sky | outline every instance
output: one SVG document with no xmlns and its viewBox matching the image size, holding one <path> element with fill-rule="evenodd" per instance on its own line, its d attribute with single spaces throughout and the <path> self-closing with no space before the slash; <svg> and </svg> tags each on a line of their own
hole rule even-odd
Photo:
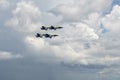
<svg viewBox="0 0 120 80">
<path fill-rule="evenodd" d="M 58 80 L 120 80 L 120 63 L 119 65 L 120 59 L 120 4 L 120 0 L 33 0 L 0 0 L 0 80 Z M 46 33 L 55 34 L 60 35 L 52 39 L 40 38 L 36 38 L 34 34 L 39 33 L 43 34 Z M 40 30 L 41 25 L 48 26 L 62 26 L 63 28 L 59 30 L 53 31 L 44 31 Z"/>
</svg>

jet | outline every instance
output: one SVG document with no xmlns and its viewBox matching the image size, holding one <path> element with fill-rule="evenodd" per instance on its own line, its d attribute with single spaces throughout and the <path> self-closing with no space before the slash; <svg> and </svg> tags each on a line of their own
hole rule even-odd
<svg viewBox="0 0 120 80">
<path fill-rule="evenodd" d="M 48 27 L 43 26 L 42 25 L 41 30 L 48 30 Z"/>
<path fill-rule="evenodd" d="M 60 29 L 64 27 L 57 27 L 51 26 L 49 27 L 48 28 L 48 29 L 53 30 Z"/>
<path fill-rule="evenodd" d="M 44 37 L 49 38 L 55 37 L 59 35 L 55 35 L 47 34 L 43 34 Z"/>
<path fill-rule="evenodd" d="M 44 35 L 45 38 L 50 38 L 58 36 L 59 35 L 53 34 L 55 35 L 47 34 L 41 34 L 37 33 L 36 35 L 37 39 L 39 36 L 41 39 Z"/>
<path fill-rule="evenodd" d="M 47 29 L 51 30 L 55 30 L 63 28 L 64 27 L 56 27 L 52 26 L 48 27 L 43 26 L 42 25 L 41 30 L 49 30 Z"/>
<path fill-rule="evenodd" d="M 44 35 L 38 33 L 35 35 L 38 39 L 38 37 L 42 38 L 43 36 Z"/>
</svg>

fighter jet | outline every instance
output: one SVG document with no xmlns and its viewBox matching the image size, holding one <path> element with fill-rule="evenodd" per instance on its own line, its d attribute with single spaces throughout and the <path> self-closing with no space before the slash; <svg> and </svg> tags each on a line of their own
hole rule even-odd
<svg viewBox="0 0 120 80">
<path fill-rule="evenodd" d="M 56 27 L 52 26 L 48 27 L 43 26 L 42 25 L 41 30 L 49 30 L 47 29 L 51 30 L 55 30 L 63 28 L 64 27 Z"/>
<path fill-rule="evenodd" d="M 48 27 L 43 26 L 42 25 L 41 30 L 48 30 Z"/>
<path fill-rule="evenodd" d="M 36 35 L 37 39 L 38 37 L 42 38 L 44 36 L 46 38 L 52 38 L 57 36 L 59 35 L 53 34 L 55 35 L 47 34 L 41 34 L 37 33 Z"/>
<path fill-rule="evenodd" d="M 44 35 L 38 33 L 35 35 L 38 39 L 38 37 L 42 38 L 43 36 Z"/>
<path fill-rule="evenodd" d="M 59 35 L 54 35 L 48 34 L 44 34 L 42 35 L 46 38 L 50 38 L 58 36 Z"/>
<path fill-rule="evenodd" d="M 57 27 L 51 26 L 47 28 L 50 30 L 54 30 L 64 28 L 62 27 Z"/>
</svg>

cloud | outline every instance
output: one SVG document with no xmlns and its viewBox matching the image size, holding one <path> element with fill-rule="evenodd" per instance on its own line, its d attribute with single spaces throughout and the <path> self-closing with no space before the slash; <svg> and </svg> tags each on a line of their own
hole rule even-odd
<svg viewBox="0 0 120 80">
<path fill-rule="evenodd" d="M 94 40 L 99 38 L 99 34 L 98 36 L 97 34 L 93 28 L 89 27 L 90 26 L 86 24 L 81 22 L 77 22 L 79 23 L 73 23 L 62 25 L 65 26 L 62 33 L 61 32 L 61 36 L 65 36 L 63 38 L 67 39 L 66 38 L 69 40 L 70 39 L 77 40 L 81 39 L 86 40 Z"/>
<path fill-rule="evenodd" d="M 8 0 L 0 0 L 0 9 L 3 9 L 8 7 L 9 5 L 9 4 Z"/>
<path fill-rule="evenodd" d="M 49 61 L 54 62 L 55 59 L 55 62 L 60 63 L 58 62 L 63 62 L 67 64 L 69 63 L 69 65 L 74 65 L 78 64 L 79 66 L 79 64 L 88 66 L 90 65 L 94 65 L 98 66 L 96 65 L 110 66 L 115 65 L 120 61 L 120 57 L 118 55 L 119 51 L 118 49 L 114 50 L 116 49 L 110 50 L 112 49 L 105 49 L 108 48 L 110 46 L 109 43 L 109 42 L 102 41 L 98 42 L 90 41 L 91 42 L 81 41 L 75 41 L 73 40 L 72 44 L 71 41 L 66 41 L 62 42 L 62 40 L 58 46 L 58 44 L 54 44 L 54 45 L 49 42 L 45 42 L 47 41 L 42 39 L 37 39 L 33 37 L 27 37 L 25 40 L 25 41 L 27 44 L 29 50 L 33 51 L 34 54 L 31 55 L 41 56 L 38 58 L 44 57 L 46 63 L 47 60 L 48 62 L 48 55 L 49 57 Z M 114 45 L 115 45 L 112 41 L 110 42 Z M 51 55 L 53 57 L 50 57 Z M 107 46 L 104 46 L 105 45 Z"/>
<path fill-rule="evenodd" d="M 100 13 L 105 11 L 106 9 L 107 11 L 108 6 L 109 8 L 112 2 L 112 0 L 104 1 L 106 0 L 99 0 L 95 1 L 87 0 L 73 0 L 71 3 L 63 4 L 57 6 L 50 11 L 58 15 L 62 15 L 63 16 L 65 21 L 78 21 L 82 19 L 87 18 L 85 17 L 91 13 L 96 12 Z"/>
<path fill-rule="evenodd" d="M 109 68 L 106 68 L 99 72 L 100 76 L 104 78 L 111 79 L 115 79 L 119 78 L 120 72 L 120 68 L 116 67 L 115 68 L 113 67 Z"/>
<path fill-rule="evenodd" d="M 119 5 L 115 5 L 112 10 L 110 14 L 108 14 L 102 19 L 102 23 L 105 28 L 111 32 L 115 33 L 119 33 L 120 29 L 119 24 L 120 26 L 120 6 Z"/>
<path fill-rule="evenodd" d="M 50 64 L 55 67 L 54 71 L 58 71 L 56 69 L 56 64 L 60 64 L 59 67 L 65 67 L 63 66 L 72 67 L 70 70 L 75 70 L 80 73 L 83 74 L 79 71 L 86 71 L 88 75 L 91 74 L 91 71 L 95 71 L 95 75 L 97 72 L 102 75 L 108 75 L 109 77 L 109 73 L 111 73 L 110 76 L 113 74 L 119 76 L 119 71 L 120 53 L 120 47 L 119 22 L 119 9 L 120 5 L 115 5 L 110 13 L 104 14 L 108 9 L 111 5 L 111 0 L 104 1 L 102 0 L 93 1 L 87 0 L 72 0 L 74 1 L 64 0 L 60 1 L 52 0 L 53 2 L 49 4 L 49 8 L 48 5 L 47 5 L 49 0 L 46 0 L 43 3 L 47 2 L 47 4 L 45 4 L 45 10 L 40 9 L 44 9 L 44 7 L 39 7 L 39 5 L 43 5 L 42 2 L 38 3 L 34 3 L 36 2 L 40 2 L 37 0 L 33 1 L 27 0 L 22 1 L 18 2 L 15 7 L 12 11 L 12 14 L 10 13 L 11 11 L 9 11 L 10 16 L 10 20 L 9 18 L 6 23 L 9 28 L 8 27 L 4 28 L 4 26 L 2 27 L 1 34 L 2 35 L 1 41 L 2 45 L 0 45 L 2 49 L 0 52 L 0 61 L 5 60 L 16 59 L 24 57 L 22 60 L 25 65 L 24 67 L 24 65 L 20 63 L 22 70 L 26 66 L 36 64 L 33 66 L 27 67 L 30 69 L 39 64 L 41 68 L 41 63 L 43 64 L 47 64 L 47 68 L 49 67 L 48 64 Z M 49 26 L 51 25 L 58 26 L 62 26 L 63 28 L 59 30 L 53 31 L 43 31 L 39 29 L 41 25 Z M 59 36 L 56 37 L 51 39 L 41 38 L 36 38 L 35 35 L 37 32 L 42 33 L 58 34 Z M 50 7 L 51 11 L 45 11 L 49 9 Z M 19 63 L 15 62 L 17 63 L 14 64 L 18 66 Z M 13 54 L 15 53 L 22 53 L 20 54 Z M 7 50 L 11 51 L 9 52 L 5 51 Z M 107 30 L 105 31 L 103 33 L 103 30 Z M 8 14 L 7 12 L 5 15 Z M 66 1 L 64 2 L 61 1 Z M 15 29 L 16 31 L 13 30 Z M 10 46 L 12 45 L 13 47 Z M 36 70 L 38 69 L 37 67 Z M 28 72 L 30 71 L 25 71 Z"/>
<path fill-rule="evenodd" d="M 14 59 L 21 58 L 23 57 L 19 54 L 14 54 L 10 52 L 2 51 L 0 51 L 0 60 L 5 60 Z"/>
<path fill-rule="evenodd" d="M 6 24 L 6 25 L 14 27 L 14 29 L 15 29 L 20 32 L 28 33 L 32 33 L 39 30 L 39 26 L 41 26 L 43 24 L 51 24 L 59 22 L 62 18 L 59 16 L 55 16 L 51 13 L 41 12 L 39 8 L 31 1 L 22 1 L 17 3 L 17 7 L 16 7 L 14 11 L 13 9 L 12 15 L 13 13 L 13 17 L 9 20 L 8 21 Z M 49 22 L 47 21 L 48 19 L 49 21 Z M 54 20 L 51 20 L 52 19 Z"/>
<path fill-rule="evenodd" d="M 25 44 L 29 54 L 31 54 L 37 58 L 38 59 L 44 58 L 43 62 L 49 62 L 51 59 L 51 62 L 55 62 L 59 63 L 62 62 L 66 63 L 70 63 L 70 65 L 79 64 L 89 66 L 93 65 L 97 66 L 101 65 L 106 66 L 111 66 L 115 64 L 120 61 L 120 55 L 118 55 L 119 51 L 119 38 L 114 36 L 115 37 L 111 37 L 107 36 L 112 34 L 108 32 L 108 35 L 100 36 L 102 33 L 101 28 L 101 24 L 103 24 L 103 27 L 109 29 L 106 25 L 105 26 L 106 21 L 109 21 L 109 18 L 106 16 L 120 11 L 113 9 L 110 14 L 104 14 L 105 16 L 102 15 L 101 12 L 104 12 L 105 8 L 109 7 L 111 4 L 111 0 L 109 2 L 104 0 L 98 0 L 94 2 L 95 1 L 86 0 L 80 3 L 76 0 L 68 4 L 64 4 L 57 6 L 54 10 L 53 8 L 53 13 L 49 12 L 44 12 L 39 9 L 33 2 L 25 1 L 18 2 L 16 7 L 12 14 L 13 15 L 11 19 L 7 22 L 7 25 L 11 26 L 23 35 L 23 36 L 21 40 L 23 40 Z M 50 24 L 58 25 L 58 24 L 64 27 L 63 29 L 56 31 L 40 31 L 39 27 L 44 24 L 45 26 L 52 25 Z M 59 36 L 55 38 L 51 39 L 39 38 L 35 38 L 34 33 L 36 33 L 37 32 L 44 33 L 59 34 Z M 89 4 L 89 8 L 85 6 Z M 59 15 L 60 16 L 56 16 L 55 13 Z M 83 18 L 84 15 L 87 18 Z M 108 20 L 105 21 L 104 19 L 108 19 Z M 117 23 L 118 24 L 119 23 L 115 21 L 115 23 Z M 25 33 L 29 33 L 30 34 L 25 34 Z M 112 31 L 111 27 L 110 30 Z M 115 38 L 116 40 L 112 39 Z M 117 9 L 119 9 L 118 6 Z M 120 13 L 116 14 L 119 15 L 119 14 Z M 70 20 L 71 22 L 68 21 Z"/>
<path fill-rule="evenodd" d="M 25 3 L 27 2 L 23 1 L 19 3 L 18 2 L 16 9 L 12 12 L 13 14 L 13 18 L 9 19 L 11 20 L 6 23 L 6 24 L 13 27 L 18 31 L 27 32 L 32 32 L 36 30 L 36 27 L 40 25 L 40 24 L 42 24 L 37 22 L 41 15 L 41 13 L 38 8 L 39 7 L 33 6 L 35 5 L 31 2 Z"/>
<path fill-rule="evenodd" d="M 81 20 L 85 23 L 90 27 L 94 29 L 96 33 L 97 32 L 98 33 L 100 29 L 101 21 L 100 23 L 101 17 L 102 17 L 100 13 L 96 12 L 92 12 L 94 13 L 90 13 L 87 17 L 87 19 L 85 19 Z"/>
<path fill-rule="evenodd" d="M 25 42 L 29 45 L 29 47 L 36 49 L 34 50 L 42 50 L 45 46 L 46 43 L 45 42 L 43 39 L 35 39 L 35 37 L 26 36 L 28 37 L 25 38 Z"/>
</svg>

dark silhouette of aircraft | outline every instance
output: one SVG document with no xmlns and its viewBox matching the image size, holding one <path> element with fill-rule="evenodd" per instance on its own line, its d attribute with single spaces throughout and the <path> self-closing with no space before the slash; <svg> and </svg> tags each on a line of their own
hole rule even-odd
<svg viewBox="0 0 120 80">
<path fill-rule="evenodd" d="M 39 36 L 41 39 L 44 35 L 45 38 L 50 38 L 58 36 L 59 35 L 53 34 L 55 35 L 47 34 L 41 34 L 37 33 L 36 35 L 37 39 Z"/>
<path fill-rule="evenodd" d="M 43 36 L 44 35 L 38 33 L 35 35 L 38 39 L 38 37 L 42 38 Z"/>
<path fill-rule="evenodd" d="M 49 30 L 47 29 L 51 30 L 55 30 L 63 28 L 64 27 L 56 27 L 52 26 L 48 27 L 43 26 L 42 25 L 41 30 Z"/>
<path fill-rule="evenodd" d="M 55 37 L 59 35 L 55 35 L 47 34 L 43 34 L 44 37 L 49 38 Z"/>
<path fill-rule="evenodd" d="M 52 26 L 48 27 L 48 29 L 53 30 L 55 30 L 63 28 L 64 27 L 57 27 Z"/>
<path fill-rule="evenodd" d="M 48 28 L 44 26 L 43 27 L 42 25 L 41 30 L 48 30 Z"/>
</svg>

